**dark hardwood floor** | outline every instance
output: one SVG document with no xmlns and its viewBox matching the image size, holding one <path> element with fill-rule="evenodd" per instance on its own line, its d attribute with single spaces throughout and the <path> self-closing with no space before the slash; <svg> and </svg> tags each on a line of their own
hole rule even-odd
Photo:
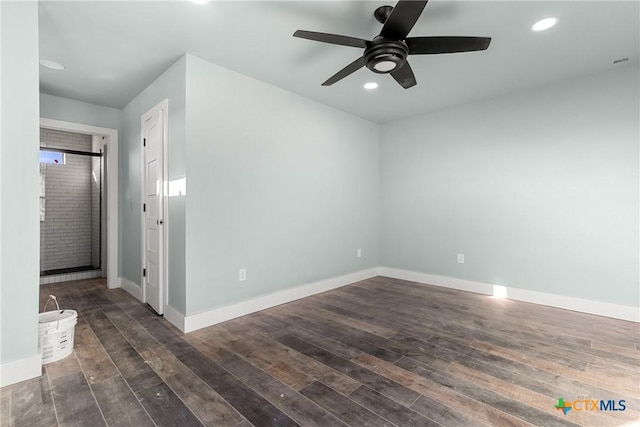
<svg viewBox="0 0 640 427">
<path fill-rule="evenodd" d="M 102 279 L 41 286 L 41 308 L 49 294 L 56 295 L 62 308 L 78 310 L 74 354 L 45 366 L 41 377 L 0 389 L 0 426 L 239 426 L 524 426 L 627 426 L 640 425 L 640 324 L 378 277 L 184 335 L 121 289 L 107 290 Z M 593 411 L 587 402 L 565 413 L 555 408 L 560 397 L 566 402 L 581 400 L 615 400 L 617 410 L 624 399 L 625 411 Z"/>
</svg>

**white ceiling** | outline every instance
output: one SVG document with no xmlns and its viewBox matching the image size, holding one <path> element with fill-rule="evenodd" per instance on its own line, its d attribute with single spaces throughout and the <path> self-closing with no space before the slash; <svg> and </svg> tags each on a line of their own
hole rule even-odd
<svg viewBox="0 0 640 427">
<path fill-rule="evenodd" d="M 465 1 L 431 0 L 409 36 L 450 35 L 491 36 L 493 41 L 487 51 L 440 55 L 410 56 L 410 61 L 419 85 L 407 90 L 401 88 L 389 75 L 376 75 L 364 68 L 330 87 L 322 87 L 321 83 L 362 54 L 361 49 L 325 44 L 292 37 L 293 32 L 298 29 L 341 34 L 370 39 L 379 33 L 381 26 L 372 16 L 378 6 L 396 3 L 388 1 L 216 1 L 204 7 L 185 1 L 142 1 L 107 2 L 85 1 L 60 2 L 40 1 L 40 58 L 58 61 L 67 67 L 63 72 L 40 68 L 41 92 L 121 109 L 185 52 L 303 96 L 373 121 L 384 122 L 462 103 L 498 96 L 524 88 L 638 63 L 640 52 L 640 9 L 638 1 Z M 536 20 L 549 16 L 559 17 L 559 24 L 547 32 L 535 33 L 529 29 Z M 374 91 L 365 91 L 362 86 L 367 81 L 377 81 L 381 85 Z M 629 61 L 614 66 L 613 61 L 628 56 Z"/>
</svg>

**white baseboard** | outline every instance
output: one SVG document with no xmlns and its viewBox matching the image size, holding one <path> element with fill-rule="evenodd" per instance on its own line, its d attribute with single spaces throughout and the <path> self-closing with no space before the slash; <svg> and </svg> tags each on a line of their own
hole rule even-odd
<svg viewBox="0 0 640 427">
<path fill-rule="evenodd" d="M 572 297 L 528 290 L 510 287 L 506 287 L 508 299 L 554 307 L 590 314 L 598 315 L 627 321 L 640 322 L 640 307 L 627 306 Z M 472 281 L 444 276 L 435 275 L 385 267 L 380 267 L 380 275 L 393 278 L 466 291 L 488 295 L 493 295 L 493 284 Z"/>
<path fill-rule="evenodd" d="M 185 316 L 170 306 L 166 305 L 164 307 L 164 318 L 183 332 L 185 332 Z"/>
<path fill-rule="evenodd" d="M 296 287 L 276 292 L 249 300 L 204 312 L 183 317 L 182 322 L 177 316 L 173 319 L 177 322 L 169 320 L 183 332 L 189 332 L 252 313 L 286 303 L 343 286 L 374 277 L 379 276 L 379 267 L 373 268 Z M 165 314 L 168 320 L 170 316 L 180 315 L 172 309 L 173 313 L 169 316 Z"/>
<path fill-rule="evenodd" d="M 115 276 L 117 277 L 107 277 L 107 285 L 108 289 L 120 288 L 122 285 L 122 279 L 123 278 Z M 105 273 L 103 270 L 103 276 L 101 277 L 105 277 L 104 274 Z"/>
<path fill-rule="evenodd" d="M 2 364 L 0 364 L 0 387 L 3 387 L 23 381 L 41 376 L 42 374 L 42 356 L 39 354 L 33 356 Z"/>
<path fill-rule="evenodd" d="M 124 277 L 120 278 L 122 288 L 140 301 L 142 301 L 142 288 L 136 284 Z"/>
<path fill-rule="evenodd" d="M 164 317 L 180 330 L 186 333 L 272 307 L 377 276 L 383 276 L 487 295 L 493 295 L 493 284 L 386 267 L 377 267 L 292 288 L 204 312 L 186 316 L 169 306 L 164 306 Z M 635 322 L 640 322 L 640 308 L 533 291 L 510 287 L 506 287 L 508 299 L 532 303 Z M 122 287 L 141 301 L 141 288 L 122 277 Z"/>
<path fill-rule="evenodd" d="M 397 269 L 386 267 L 380 267 L 380 275 L 397 279 L 411 281 L 415 282 L 471 292 L 489 295 L 493 295 L 493 285 L 484 283 L 461 279 L 424 273 L 420 273 L 406 270 Z"/>
<path fill-rule="evenodd" d="M 583 299 L 516 288 L 507 288 L 507 298 L 520 301 L 538 304 L 591 314 L 623 320 L 635 322 L 640 322 L 640 307 L 626 306 L 616 304 Z"/>
</svg>

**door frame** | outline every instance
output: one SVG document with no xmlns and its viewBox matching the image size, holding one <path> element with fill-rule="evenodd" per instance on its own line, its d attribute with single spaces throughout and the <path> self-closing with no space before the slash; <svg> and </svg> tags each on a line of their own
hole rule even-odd
<svg viewBox="0 0 640 427">
<path fill-rule="evenodd" d="M 140 270 L 141 288 L 141 299 L 145 304 L 147 301 L 145 278 L 143 273 L 146 263 L 145 245 L 146 233 L 145 221 L 143 207 L 145 200 L 145 188 L 146 184 L 145 167 L 146 158 L 143 143 L 143 131 L 145 121 L 152 115 L 156 113 L 160 110 L 162 114 L 163 129 L 162 134 L 162 166 L 161 205 L 163 225 L 159 230 L 162 235 L 160 249 L 161 253 L 160 258 L 160 293 L 162 300 L 161 305 L 164 316 L 165 309 L 168 304 L 167 268 L 168 264 L 167 252 L 167 239 L 169 223 L 168 218 L 168 199 L 167 195 L 168 187 L 167 181 L 168 173 L 168 99 L 166 98 L 141 116 L 140 138 L 139 145 L 141 149 L 140 164 L 141 168 L 140 191 L 141 247 L 141 266 Z"/>
<path fill-rule="evenodd" d="M 106 259 L 107 285 L 109 289 L 121 287 L 121 282 L 118 272 L 119 261 L 118 254 L 119 241 L 118 196 L 118 129 L 113 129 L 76 123 L 40 117 L 40 127 L 53 130 L 72 132 L 96 136 L 100 136 L 105 138 L 103 145 L 107 145 L 106 163 L 107 187 L 106 197 L 107 209 L 106 221 L 107 229 L 107 235 L 106 244 L 107 248 Z"/>
</svg>

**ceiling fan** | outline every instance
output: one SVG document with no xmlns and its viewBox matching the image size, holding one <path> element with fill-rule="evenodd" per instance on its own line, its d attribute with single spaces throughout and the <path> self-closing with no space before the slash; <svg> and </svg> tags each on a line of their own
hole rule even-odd
<svg viewBox="0 0 640 427">
<path fill-rule="evenodd" d="M 363 39 L 340 35 L 300 30 L 296 31 L 292 36 L 321 42 L 365 49 L 363 55 L 321 84 L 328 87 L 339 81 L 365 66 L 373 72 L 381 74 L 390 74 L 403 88 L 407 89 L 417 84 L 412 70 L 407 60 L 407 55 L 440 54 L 486 50 L 491 42 L 491 37 L 444 36 L 422 37 L 406 37 L 417 22 L 428 1 L 398 1 L 395 7 L 389 6 L 381 6 L 375 10 L 374 16 L 377 21 L 384 24 L 380 34 L 370 41 Z"/>
</svg>

